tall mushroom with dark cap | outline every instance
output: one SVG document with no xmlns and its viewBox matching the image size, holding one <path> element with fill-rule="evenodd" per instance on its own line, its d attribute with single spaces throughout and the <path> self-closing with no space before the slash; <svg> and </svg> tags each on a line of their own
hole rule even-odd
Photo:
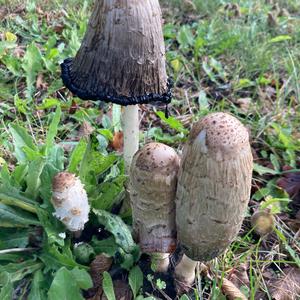
<svg viewBox="0 0 300 300">
<path fill-rule="evenodd" d="M 162 29 L 161 11 L 158 0 L 97 0 L 94 7 L 83 42 L 75 58 L 68 58 L 61 65 L 63 82 L 67 88 L 80 98 L 86 100 L 100 100 L 106 102 L 110 102 L 126 106 L 123 117 L 124 147 L 124 154 L 126 169 L 128 170 L 134 153 L 138 150 L 138 135 L 139 131 L 138 108 L 137 104 L 147 104 L 153 102 L 170 103 L 171 99 L 170 86 L 166 72 L 165 61 L 165 50 Z"/>
<path fill-rule="evenodd" d="M 253 161 L 248 132 L 241 122 L 231 115 L 224 113 L 212 113 L 201 120 L 193 126 L 190 136 L 185 148 L 179 171 L 176 198 L 176 215 L 177 237 L 183 249 L 184 254 L 182 259 L 175 269 L 175 275 L 179 283 L 187 287 L 193 283 L 195 276 L 195 267 L 198 261 L 208 261 L 223 253 L 230 244 L 237 236 L 242 224 L 250 196 Z"/>
</svg>

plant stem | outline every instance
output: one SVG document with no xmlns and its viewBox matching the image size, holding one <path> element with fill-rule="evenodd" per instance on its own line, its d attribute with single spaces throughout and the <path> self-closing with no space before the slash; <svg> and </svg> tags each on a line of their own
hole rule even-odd
<svg viewBox="0 0 300 300">
<path fill-rule="evenodd" d="M 167 272 L 169 265 L 169 258 L 170 254 L 168 253 L 152 253 L 151 256 L 151 269 L 155 272 Z"/>
<path fill-rule="evenodd" d="M 12 249 L 8 249 L 0 250 L 0 255 L 5 254 L 13 253 L 24 252 L 29 252 L 38 250 L 40 248 L 10 248 Z"/>
<path fill-rule="evenodd" d="M 128 175 L 129 173 L 131 163 L 133 156 L 137 151 L 139 146 L 139 120 L 138 105 L 131 105 L 125 107 L 122 120 L 123 125 L 124 143 L 124 150 L 125 170 L 125 174 Z"/>
<path fill-rule="evenodd" d="M 175 279 L 176 277 L 178 283 L 177 284 L 179 290 L 188 290 L 191 286 L 193 283 L 195 279 L 195 270 L 198 263 L 198 262 L 191 259 L 184 254 L 181 260 L 177 266 L 175 268 Z"/>
</svg>

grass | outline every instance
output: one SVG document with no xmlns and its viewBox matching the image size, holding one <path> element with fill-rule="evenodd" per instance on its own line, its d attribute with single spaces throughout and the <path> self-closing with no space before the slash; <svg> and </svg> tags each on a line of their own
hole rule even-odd
<svg viewBox="0 0 300 300">
<path fill-rule="evenodd" d="M 271 299 L 276 279 L 285 274 L 282 270 L 296 267 L 299 271 L 299 242 L 294 237 L 299 228 L 289 216 L 292 212 L 287 205 L 288 194 L 277 186 L 277 180 L 284 175 L 284 167 L 289 166 L 294 169 L 299 169 L 300 145 L 300 50 L 300 28 L 299 1 L 265 1 L 173 0 L 161 2 L 163 8 L 165 41 L 167 50 L 168 72 L 174 79 L 174 96 L 170 119 L 166 120 L 157 108 L 142 107 L 143 113 L 141 139 L 141 144 L 151 139 L 166 143 L 180 150 L 187 136 L 192 122 L 213 111 L 225 111 L 233 113 L 249 128 L 255 161 L 252 196 L 248 212 L 240 235 L 224 255 L 206 265 L 206 271 L 200 273 L 194 291 L 188 296 L 198 299 L 223 299 L 228 292 L 222 286 L 221 278 L 248 277 L 248 282 L 243 281 L 239 286 L 249 299 L 258 299 L 258 294 L 264 299 Z M 91 1 L 0 1 L 0 30 L 1 34 L 0 51 L 0 151 L 1 163 L 12 173 L 18 163 L 14 154 L 10 126 L 15 123 L 25 128 L 37 145 L 44 143 L 58 104 L 62 107 L 61 121 L 55 139 L 57 144 L 66 149 L 78 144 L 78 132 L 82 122 L 89 122 L 96 131 L 93 137 L 93 145 L 106 156 L 119 150 L 110 146 L 121 117 L 117 113 L 112 117 L 111 106 L 101 106 L 101 114 L 98 108 L 99 103 L 85 102 L 73 96 L 64 88 L 60 79 L 59 66 L 63 59 L 75 55 L 83 38 L 91 8 Z M 102 189 L 116 187 L 115 195 L 104 194 L 110 210 L 123 196 L 123 191 L 117 183 L 122 181 L 122 160 L 115 164 L 109 164 L 109 170 L 101 184 Z M 267 238 L 262 238 L 255 234 L 250 223 L 251 214 L 262 207 L 269 210 L 276 220 L 276 230 Z M 35 281 L 29 275 L 13 285 L 25 293 Z M 65 166 L 71 157 L 67 149 L 64 158 Z M 246 271 L 240 271 L 241 265 L 246 265 Z M 164 285 L 160 283 L 157 289 L 164 290 Z M 2 184 L 5 173 L 1 170 Z M 3 277 L 0 285 L 5 287 Z"/>
</svg>

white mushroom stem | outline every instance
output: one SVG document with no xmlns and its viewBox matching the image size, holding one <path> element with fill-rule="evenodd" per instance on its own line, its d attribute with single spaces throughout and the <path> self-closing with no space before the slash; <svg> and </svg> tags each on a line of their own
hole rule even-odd
<svg viewBox="0 0 300 300">
<path fill-rule="evenodd" d="M 139 145 L 139 116 L 138 105 L 131 105 L 124 108 L 124 112 L 122 118 L 122 122 L 124 138 L 124 152 L 125 170 L 125 174 L 128 175 L 129 173 L 130 168 L 132 159 L 134 154 L 138 151 Z"/>
<path fill-rule="evenodd" d="M 191 287 L 194 282 L 195 278 L 195 270 L 198 263 L 198 262 L 191 259 L 187 256 L 184 254 L 181 260 L 177 266 L 175 268 L 175 278 L 176 278 L 178 282 L 177 286 L 182 286 L 183 289 L 187 289 L 187 290 Z"/>
<path fill-rule="evenodd" d="M 167 272 L 169 266 L 170 260 L 170 254 L 168 253 L 151 253 L 151 269 L 155 272 Z"/>
</svg>

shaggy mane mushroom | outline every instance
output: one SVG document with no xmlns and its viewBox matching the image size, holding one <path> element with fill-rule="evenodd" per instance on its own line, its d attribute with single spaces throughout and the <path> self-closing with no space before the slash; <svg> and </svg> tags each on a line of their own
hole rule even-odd
<svg viewBox="0 0 300 300">
<path fill-rule="evenodd" d="M 135 154 L 131 167 L 130 175 L 131 191 L 131 203 L 133 214 L 133 226 L 135 239 L 139 244 L 143 252 L 148 253 L 152 255 L 152 266 L 155 271 L 163 272 L 168 270 L 169 262 L 169 254 L 175 250 L 176 244 L 175 205 L 175 199 L 177 180 L 177 175 L 179 167 L 179 157 L 173 149 L 166 145 L 159 143 L 148 143 Z"/>
<path fill-rule="evenodd" d="M 189 139 L 185 147 L 179 172 L 176 199 L 176 220 L 178 240 L 184 251 L 184 255 L 180 263 L 176 266 L 175 275 L 181 287 L 188 287 L 193 283 L 195 276 L 195 268 L 197 261 L 208 261 L 223 253 L 230 244 L 236 237 L 241 227 L 250 196 L 253 162 L 247 129 L 234 117 L 225 113 L 212 113 L 201 120 L 193 126 Z"/>
<path fill-rule="evenodd" d="M 75 58 L 68 58 L 62 64 L 62 79 L 66 87 L 81 99 L 92 100 L 98 100 L 115 103 L 125 106 L 123 117 L 124 147 L 124 155 L 126 170 L 128 170 L 133 156 L 138 149 L 139 135 L 138 104 L 156 102 L 168 104 L 171 100 L 170 86 L 166 72 L 165 61 L 165 51 L 162 28 L 161 12 L 158 0 L 145 0 L 141 1 L 131 0 L 99 0 L 95 3 L 85 36 Z"/>
</svg>

